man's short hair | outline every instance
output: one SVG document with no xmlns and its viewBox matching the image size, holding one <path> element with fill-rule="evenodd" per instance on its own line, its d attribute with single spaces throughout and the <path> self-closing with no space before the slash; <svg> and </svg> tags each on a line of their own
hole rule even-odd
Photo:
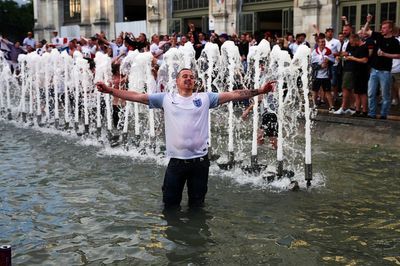
<svg viewBox="0 0 400 266">
<path fill-rule="evenodd" d="M 360 40 L 360 36 L 357 34 L 351 34 L 349 38 L 351 39 Z"/>
<path fill-rule="evenodd" d="M 382 20 L 381 26 L 385 24 L 389 25 L 389 28 L 392 29 L 393 29 L 394 25 L 393 21 L 391 20 L 384 20 L 383 22 Z"/>
<path fill-rule="evenodd" d="M 193 74 L 193 70 L 188 68 L 183 68 L 179 70 L 176 77 L 177 79 L 179 77 L 182 71 L 188 70 L 192 72 Z"/>
<path fill-rule="evenodd" d="M 323 39 L 325 40 L 326 37 L 324 33 L 319 33 L 318 36 L 318 40 Z"/>
</svg>

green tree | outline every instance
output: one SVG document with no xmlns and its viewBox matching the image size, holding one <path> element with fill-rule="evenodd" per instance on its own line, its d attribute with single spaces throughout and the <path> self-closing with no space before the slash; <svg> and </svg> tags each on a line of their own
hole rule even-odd
<svg viewBox="0 0 400 266">
<path fill-rule="evenodd" d="M 0 0 L 0 35 L 7 36 L 7 38 L 12 41 L 21 41 L 25 38 L 28 31 L 33 31 L 34 24 L 33 9 L 33 4 L 30 0 L 25 4 L 20 6 L 15 2 L 11 0 Z"/>
</svg>

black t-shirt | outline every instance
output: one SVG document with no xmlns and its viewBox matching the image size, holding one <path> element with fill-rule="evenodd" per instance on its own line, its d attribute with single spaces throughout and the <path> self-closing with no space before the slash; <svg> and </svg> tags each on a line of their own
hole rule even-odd
<svg viewBox="0 0 400 266">
<path fill-rule="evenodd" d="M 245 42 L 241 42 L 238 44 L 238 48 L 239 50 L 240 56 L 244 56 L 243 55 L 247 58 L 247 57 L 249 50 L 249 44 L 246 40 Z"/>
<path fill-rule="evenodd" d="M 368 64 L 366 63 L 361 63 L 353 61 L 354 63 L 353 67 L 354 65 L 353 71 L 354 75 L 359 75 L 364 76 L 362 75 L 368 76 Z M 357 58 L 368 58 L 369 53 L 368 48 L 369 47 L 365 44 L 360 46 L 355 49 L 352 55 Z"/>
<path fill-rule="evenodd" d="M 349 60 L 345 60 L 344 62 L 343 71 L 346 72 L 352 72 L 354 68 L 355 62 L 356 61 Z M 355 52 L 358 48 L 357 46 L 351 46 L 350 43 L 349 43 L 346 48 L 346 52 L 350 55 L 348 56 L 354 56 Z"/>
<path fill-rule="evenodd" d="M 400 45 L 398 40 L 394 37 L 393 36 L 389 38 L 384 38 L 383 35 L 377 32 L 373 32 L 371 36 L 372 39 L 376 41 L 376 46 L 375 44 L 374 50 L 371 61 L 371 67 L 378 70 L 387 71 L 391 71 L 392 65 L 392 59 L 387 57 L 379 56 L 378 57 L 377 52 L 379 49 L 386 53 L 395 54 L 400 54 Z"/>
</svg>

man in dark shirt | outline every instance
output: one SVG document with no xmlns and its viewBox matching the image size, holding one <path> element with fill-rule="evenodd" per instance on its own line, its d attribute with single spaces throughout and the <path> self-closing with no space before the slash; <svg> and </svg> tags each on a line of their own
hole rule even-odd
<svg viewBox="0 0 400 266">
<path fill-rule="evenodd" d="M 381 111 L 381 119 L 386 119 L 390 109 L 391 103 L 390 87 L 391 77 L 392 59 L 400 59 L 400 45 L 393 35 L 393 22 L 388 20 L 381 23 L 381 32 L 372 32 L 371 37 L 376 43 L 371 59 L 371 71 L 368 86 L 368 116 L 372 118 L 376 118 L 376 109 L 377 101 L 376 103 L 378 85 L 380 85 L 383 101 Z M 368 15 L 364 30 L 369 30 L 369 25 L 372 19 L 372 15 Z"/>
<path fill-rule="evenodd" d="M 367 117 L 367 92 L 369 76 L 368 61 L 368 55 L 369 53 L 367 45 L 362 43 L 359 36 L 353 33 L 350 37 L 350 45 L 346 48 L 351 51 L 351 55 L 346 56 L 345 68 L 348 63 L 351 63 L 352 81 L 354 91 L 356 112 L 352 115 L 359 116 Z M 362 114 L 361 111 L 361 106 L 362 108 Z"/>
</svg>

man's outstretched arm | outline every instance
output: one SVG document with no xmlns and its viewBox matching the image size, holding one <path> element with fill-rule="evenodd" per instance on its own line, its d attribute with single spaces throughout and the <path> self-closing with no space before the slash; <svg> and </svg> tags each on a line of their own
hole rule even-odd
<svg viewBox="0 0 400 266">
<path fill-rule="evenodd" d="M 136 102 L 148 105 L 149 103 L 149 98 L 148 94 L 138 93 L 140 92 L 122 90 L 114 89 L 108 86 L 102 82 L 97 82 L 96 85 L 98 90 L 101 92 L 110 94 L 122 99 L 134 102 Z"/>
<path fill-rule="evenodd" d="M 231 101 L 242 100 L 250 98 L 260 94 L 264 94 L 269 92 L 273 90 L 274 88 L 275 81 L 271 81 L 273 82 L 267 82 L 258 89 L 248 90 L 237 90 L 230 92 L 225 92 L 219 93 L 219 99 L 218 103 L 221 104 Z"/>
</svg>

